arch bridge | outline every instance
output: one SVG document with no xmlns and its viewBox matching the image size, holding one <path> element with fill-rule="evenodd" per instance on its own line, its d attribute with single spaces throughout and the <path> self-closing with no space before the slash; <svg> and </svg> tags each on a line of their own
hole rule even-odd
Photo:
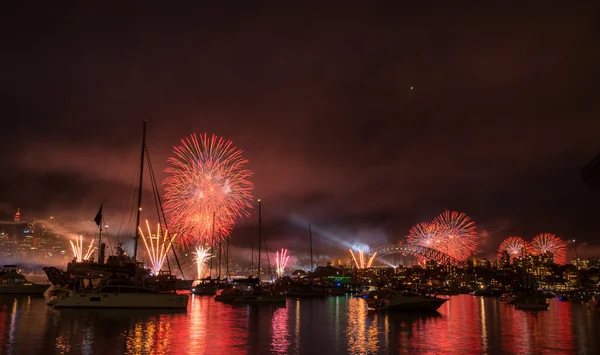
<svg viewBox="0 0 600 355">
<path fill-rule="evenodd" d="M 456 265 L 460 263 L 459 260 L 449 255 L 432 248 L 430 248 L 413 244 L 390 244 L 373 249 L 370 251 L 377 254 L 377 256 L 383 256 L 392 254 L 397 253 L 407 253 L 424 257 L 428 259 L 434 260 L 441 264 L 447 264 Z"/>
</svg>

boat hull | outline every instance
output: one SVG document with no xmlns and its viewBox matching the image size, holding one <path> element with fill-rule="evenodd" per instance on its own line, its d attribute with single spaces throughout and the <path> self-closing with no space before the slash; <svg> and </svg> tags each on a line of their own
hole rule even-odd
<svg viewBox="0 0 600 355">
<path fill-rule="evenodd" d="M 527 310 L 546 310 L 549 308 L 549 304 L 523 304 L 515 303 L 515 307 L 516 309 Z"/>
<path fill-rule="evenodd" d="M 285 304 L 286 300 L 285 295 L 249 295 L 247 296 L 239 296 L 234 299 L 232 303 L 258 304 L 278 303 Z"/>
<path fill-rule="evenodd" d="M 14 285 L 0 286 L 0 294 L 17 294 L 38 295 L 42 295 L 51 285 L 28 284 L 30 285 Z"/>
<path fill-rule="evenodd" d="M 236 297 L 240 297 L 236 295 L 216 295 L 214 298 L 215 301 L 224 302 L 233 302 Z"/>
<path fill-rule="evenodd" d="M 67 297 L 54 299 L 47 302 L 57 308 L 124 308 L 131 309 L 135 308 L 150 309 L 183 309 L 187 308 L 189 296 L 181 294 L 135 294 L 93 293 L 88 294 L 73 294 Z"/>
<path fill-rule="evenodd" d="M 426 301 L 405 303 L 390 303 L 389 305 L 379 308 L 381 309 L 393 311 L 413 312 L 432 312 L 436 311 L 448 300 L 442 299 L 435 299 Z"/>
<path fill-rule="evenodd" d="M 304 297 L 321 298 L 325 298 L 329 296 L 327 293 L 323 292 L 303 292 L 291 291 L 287 293 L 288 298 L 289 297 Z"/>
</svg>

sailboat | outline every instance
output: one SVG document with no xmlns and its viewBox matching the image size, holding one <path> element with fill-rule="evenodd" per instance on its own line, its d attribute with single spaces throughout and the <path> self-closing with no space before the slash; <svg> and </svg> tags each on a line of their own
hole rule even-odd
<svg viewBox="0 0 600 355">
<path fill-rule="evenodd" d="M 260 274 L 261 252 L 262 234 L 261 201 L 259 198 L 258 203 L 258 214 L 259 218 L 258 225 L 259 223 L 258 234 L 259 238 L 258 251 L 258 275 L 256 284 L 248 284 L 247 287 L 249 287 L 248 291 L 234 298 L 232 303 L 261 304 L 286 304 L 286 298 L 284 293 L 277 293 L 271 290 L 265 289 L 260 283 Z"/>
<path fill-rule="evenodd" d="M 544 293 L 540 291 L 533 288 L 528 281 L 526 277 L 525 265 L 523 261 L 522 267 L 523 269 L 523 280 L 525 288 L 518 293 L 514 298 L 513 303 L 516 309 L 536 311 L 541 310 L 547 310 L 549 307 L 549 303 L 546 302 L 546 297 Z M 523 260 L 525 260 L 524 256 L 525 252 L 524 247 L 522 250 Z"/>
<path fill-rule="evenodd" d="M 99 257 L 97 262 L 73 262 L 68 264 L 66 273 L 53 267 L 43 269 L 53 285 L 44 294 L 47 304 L 59 308 L 152 308 L 187 309 L 189 296 L 184 294 L 177 294 L 174 289 L 162 290 L 158 287 L 151 288 L 142 282 L 148 275 L 141 262 L 137 261 L 138 244 L 140 233 L 139 227 L 136 232 L 134 256 L 129 258 L 119 244 L 117 248 L 117 254 L 109 257 L 105 264 L 104 259 L 105 243 L 100 244 Z M 137 205 L 137 211 L 136 226 L 139 226 L 141 207 L 142 189 L 144 165 L 144 158 L 146 151 L 146 121 L 143 122 L 143 130 Z M 100 229 L 100 237 L 102 230 L 102 206 L 94 220 Z"/>
<path fill-rule="evenodd" d="M 309 223 L 309 238 L 310 250 L 311 270 L 311 275 L 301 280 L 293 281 L 288 285 L 289 289 L 287 293 L 287 297 L 302 297 L 323 298 L 329 296 L 328 286 L 320 283 L 315 283 L 314 276 L 312 275 L 313 269 L 312 239 L 312 229 Z"/>
</svg>

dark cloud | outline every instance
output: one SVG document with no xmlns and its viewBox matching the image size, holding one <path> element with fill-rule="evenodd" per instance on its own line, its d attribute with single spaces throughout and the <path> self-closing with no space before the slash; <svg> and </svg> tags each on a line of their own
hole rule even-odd
<svg viewBox="0 0 600 355">
<path fill-rule="evenodd" d="M 265 222 L 273 248 L 286 247 L 301 255 L 307 231 L 289 221 L 294 213 L 351 243 L 359 236 L 366 243 L 396 242 L 415 223 L 432 219 L 445 209 L 458 209 L 472 216 L 486 236 L 480 253 L 490 255 L 504 236 L 548 231 L 597 244 L 598 194 L 581 183 L 578 170 L 600 150 L 598 93 L 598 29 L 588 8 L 521 7 L 514 9 L 503 3 L 461 7 L 433 8 L 363 5 L 199 5 L 193 8 L 144 5 L 39 4 L 26 2 L 11 5 L 1 26 L 3 79 L 0 88 L 4 119 L 0 136 L 3 172 L 0 176 L 3 218 L 9 218 L 14 208 L 21 207 L 25 216 L 65 215 L 74 218 L 92 217 L 103 200 L 113 224 L 120 222 L 134 188 L 142 120 L 149 120 L 148 142 L 158 180 L 162 180 L 167 157 L 182 136 L 205 132 L 226 136 L 244 151 L 255 174 L 256 196 L 265 199 Z M 255 217 L 241 221 L 232 242 L 244 249 L 256 235 Z M 321 253 L 333 257 L 346 248 L 328 244 L 324 238 Z M 153 209 L 151 197 L 144 198 L 146 212 Z"/>
</svg>

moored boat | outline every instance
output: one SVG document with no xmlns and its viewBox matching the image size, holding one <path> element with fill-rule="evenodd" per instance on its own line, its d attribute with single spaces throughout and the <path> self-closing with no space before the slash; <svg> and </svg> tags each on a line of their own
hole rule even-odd
<svg viewBox="0 0 600 355">
<path fill-rule="evenodd" d="M 198 280 L 194 280 L 191 285 L 190 292 L 195 295 L 206 295 L 213 296 L 216 294 L 219 287 L 219 279 L 213 279 L 210 277 L 206 277 L 208 278 Z"/>
<path fill-rule="evenodd" d="M 250 292 L 236 297 L 233 299 L 233 303 L 258 304 L 266 304 L 277 303 L 286 304 L 286 294 L 277 294 L 261 288 L 257 288 Z"/>
<path fill-rule="evenodd" d="M 550 307 L 548 302 L 547 304 L 545 295 L 541 292 L 536 291 L 532 290 L 528 290 L 521 293 L 517 295 L 514 299 L 514 304 L 516 309 L 527 310 L 546 310 Z"/>
<path fill-rule="evenodd" d="M 5 265 L 3 270 L 0 271 L 0 294 L 18 294 L 41 295 L 50 287 L 50 285 L 36 284 L 28 281 L 25 276 L 19 273 L 16 265 Z"/>
<path fill-rule="evenodd" d="M 365 300 L 369 308 L 380 310 L 416 311 L 434 312 L 449 299 L 438 298 L 434 296 L 425 296 L 409 291 L 400 292 L 393 290 L 380 290 L 378 291 L 371 291 Z"/>
<path fill-rule="evenodd" d="M 187 309 L 188 295 L 171 292 L 159 292 L 146 287 L 136 286 L 126 279 L 105 279 L 98 277 L 84 277 L 78 276 L 73 279 L 73 282 L 64 287 L 54 287 L 44 294 L 47 304 L 54 306 L 56 308 L 129 308 L 180 309 Z"/>
</svg>

